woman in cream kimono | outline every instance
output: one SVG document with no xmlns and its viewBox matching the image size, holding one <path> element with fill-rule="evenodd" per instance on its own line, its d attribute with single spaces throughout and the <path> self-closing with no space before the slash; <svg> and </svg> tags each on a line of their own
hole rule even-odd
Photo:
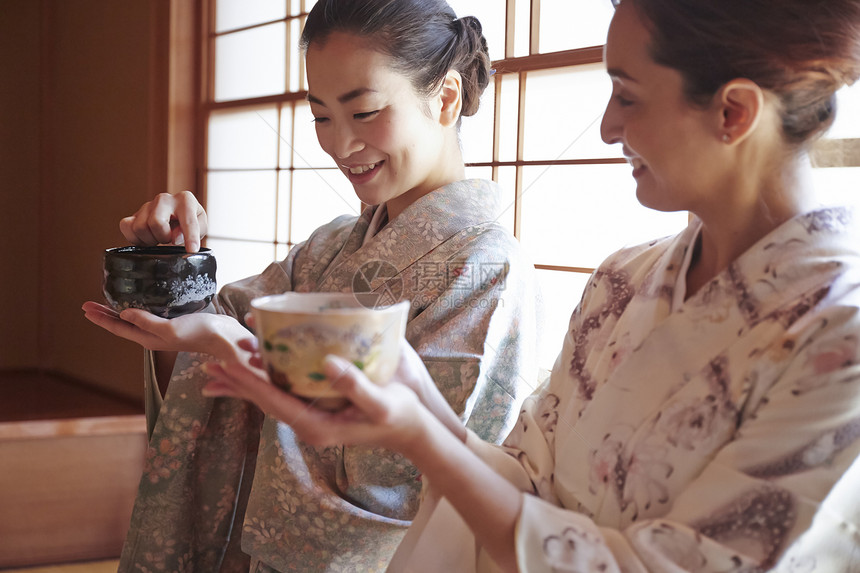
<svg viewBox="0 0 860 573">
<path fill-rule="evenodd" d="M 349 442 L 382 444 L 411 458 L 425 477 L 424 503 L 388 568 L 392 571 L 655 572 L 858 572 L 860 566 L 860 232 L 848 209 L 816 207 L 811 187 L 808 147 L 834 120 L 834 91 L 860 77 L 860 1 L 765 0 L 734 2 L 703 0 L 621 0 L 611 24 L 604 58 L 614 89 L 603 120 L 602 135 L 606 143 L 620 143 L 633 168 L 639 201 L 655 209 L 692 211 L 689 227 L 679 235 L 615 253 L 595 271 L 575 312 L 551 377 L 526 401 L 516 426 L 501 447 L 486 443 L 461 424 L 434 391 L 431 376 L 406 346 L 402 369 L 390 385 L 377 389 L 339 357 L 329 357 L 328 373 L 348 370 L 336 383 L 355 406 L 349 416 L 310 410 L 273 389 L 255 362 L 212 364 L 209 394 L 246 397 L 282 419 L 291 420 L 296 433 L 312 443 Z"/>
<path fill-rule="evenodd" d="M 288 291 L 377 292 L 391 301 L 410 300 L 406 338 L 418 352 L 453 410 L 482 438 L 498 443 L 511 429 L 536 376 L 534 271 L 510 234 L 497 221 L 504 207 L 499 190 L 491 181 L 465 180 L 457 130 L 461 116 L 474 114 L 491 72 L 480 25 L 474 18 L 458 19 L 443 0 L 350 1 L 320 0 L 309 15 L 302 40 L 306 51 L 309 97 L 321 146 L 334 158 L 368 208 L 358 217 L 341 217 L 315 231 L 309 239 L 259 275 L 222 288 L 212 313 L 185 316 L 166 321 L 133 309 L 116 318 L 94 302 L 86 305 L 88 319 L 155 351 L 193 351 L 180 353 L 153 431 L 144 471 L 119 571 L 261 571 L 383 571 L 417 509 L 421 475 L 405 457 L 377 447 L 314 447 L 301 442 L 290 429 L 240 400 L 207 398 L 199 392 L 207 379 L 200 366 L 213 359 L 235 359 L 243 354 L 231 344 L 249 333 L 241 324 L 255 296 Z M 146 244 L 175 241 L 180 231 L 193 251 L 205 229 L 205 213 L 190 193 L 160 196 L 120 225 L 129 241 Z"/>
</svg>

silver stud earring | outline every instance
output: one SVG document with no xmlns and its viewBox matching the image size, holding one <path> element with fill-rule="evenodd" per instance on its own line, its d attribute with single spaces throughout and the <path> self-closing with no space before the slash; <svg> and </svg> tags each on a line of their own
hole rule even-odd
<svg viewBox="0 0 860 573">
<path fill-rule="evenodd" d="M 722 135 L 722 141 L 726 143 L 729 143 L 731 140 L 731 136 L 727 133 L 726 133 Z"/>
</svg>

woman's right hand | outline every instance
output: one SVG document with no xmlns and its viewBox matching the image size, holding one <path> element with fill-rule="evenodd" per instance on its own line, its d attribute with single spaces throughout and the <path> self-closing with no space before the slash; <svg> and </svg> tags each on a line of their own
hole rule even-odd
<svg viewBox="0 0 860 573">
<path fill-rule="evenodd" d="M 203 390 L 203 395 L 239 398 L 253 402 L 265 412 L 291 426 L 301 440 L 315 446 L 348 445 L 378 445 L 409 455 L 412 448 L 419 447 L 423 440 L 420 435 L 428 433 L 427 424 L 438 427 L 412 390 L 394 380 L 382 387 L 368 380 L 364 373 L 348 361 L 336 356 L 328 356 L 322 370 L 332 382 L 332 387 L 338 390 L 350 403 L 344 408 L 333 412 L 316 408 L 310 403 L 274 386 L 265 370 L 256 366 L 260 359 L 207 362 L 203 368 L 210 378 Z M 247 347 L 244 341 L 239 347 Z"/>
<path fill-rule="evenodd" d="M 120 222 L 120 229 L 125 238 L 134 245 L 147 246 L 161 244 L 186 245 L 186 252 L 198 252 L 202 238 L 206 235 L 208 228 L 207 214 L 191 191 L 183 191 L 175 194 L 162 193 L 143 205 L 134 215 L 123 218 Z"/>
<path fill-rule="evenodd" d="M 238 341 L 254 336 L 232 316 L 204 312 L 188 314 L 169 319 L 163 318 L 139 309 L 127 309 L 119 313 L 102 304 L 90 301 L 85 303 L 82 307 L 88 320 L 115 335 L 137 343 L 151 351 L 186 352 L 197 352 L 209 354 L 219 360 L 229 362 L 244 359 L 244 354 L 237 345 Z"/>
<path fill-rule="evenodd" d="M 401 343 L 401 353 L 396 371 L 389 385 L 407 387 L 428 411 L 461 441 L 465 441 L 466 435 L 465 428 L 456 413 L 452 410 L 429 374 L 422 360 L 405 339 Z M 248 353 L 246 366 L 234 366 L 232 371 L 220 371 L 224 380 L 219 384 L 213 384 L 210 388 L 211 392 L 216 392 L 253 401 L 263 408 L 274 408 L 272 401 L 270 405 L 263 404 L 282 391 L 273 388 L 269 382 L 258 346 L 257 339 L 252 336 L 237 341 L 238 348 Z M 347 380 L 360 386 L 364 377 L 357 369 L 344 367 L 333 375 L 331 379 L 340 379 L 341 384 Z M 289 414 L 287 410 L 268 412 L 283 420 Z M 250 314 L 245 318 L 250 328 L 254 328 L 253 320 Z M 262 379 L 267 384 L 260 384 Z"/>
</svg>

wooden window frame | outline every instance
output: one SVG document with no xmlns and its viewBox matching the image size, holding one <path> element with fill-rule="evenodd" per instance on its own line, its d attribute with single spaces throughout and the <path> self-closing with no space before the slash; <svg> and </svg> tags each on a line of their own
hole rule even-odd
<svg viewBox="0 0 860 573">
<path fill-rule="evenodd" d="M 183 48 L 171 58 L 171 69 L 176 62 L 183 69 L 193 68 L 190 74 L 171 74 L 171 82 L 177 81 L 177 88 L 171 90 L 171 146 L 185 152 L 173 155 L 182 156 L 168 167 L 168 189 L 193 188 L 204 207 L 207 199 L 206 175 L 209 171 L 207 153 L 209 116 L 214 112 L 273 104 L 277 106 L 279 119 L 286 108 L 294 110 L 294 104 L 305 101 L 307 93 L 304 83 L 304 58 L 298 58 L 300 90 L 289 92 L 292 41 L 290 21 L 298 18 L 303 26 L 307 13 L 305 0 L 300 0 L 300 14 L 221 32 L 215 32 L 215 0 L 190 3 L 172 0 L 172 15 L 180 15 L 185 23 L 186 34 L 176 36 L 176 26 L 172 26 L 170 38 Z M 498 180 L 500 167 L 515 167 L 514 236 L 521 239 L 522 219 L 523 169 L 531 166 L 625 164 L 623 158 L 525 160 L 523 155 L 527 74 L 531 72 L 598 64 L 603 62 L 603 46 L 597 46 L 540 54 L 540 0 L 504 0 L 506 9 L 504 59 L 492 62 L 495 70 L 492 87 L 496 104 L 494 108 L 492 160 L 467 163 L 467 167 L 490 167 L 493 180 Z M 216 102 L 214 96 L 215 40 L 221 36 L 273 24 L 284 21 L 287 31 L 286 84 L 284 93 L 266 96 Z M 516 133 L 516 160 L 501 162 L 499 146 L 501 125 L 500 97 L 503 77 L 515 74 L 519 80 L 518 122 Z M 813 148 L 813 158 L 818 166 L 847 165 L 860 165 L 860 139 L 834 141 L 824 140 Z M 515 58 L 516 5 L 526 1 L 530 1 L 529 55 Z M 536 264 L 537 269 L 591 274 L 594 268 Z M 284 170 L 293 173 L 296 169 L 292 164 L 288 167 L 278 165 L 275 169 L 278 178 Z M 188 21 L 196 21 L 193 35 L 188 35 Z M 295 245 L 291 236 L 286 243 L 287 249 Z M 285 244 L 276 240 L 273 245 Z"/>
<path fill-rule="evenodd" d="M 512 161 L 499 161 L 500 113 L 499 105 L 495 105 L 492 160 L 467 163 L 467 167 L 490 167 L 494 181 L 498 179 L 499 167 L 512 167 L 516 169 L 516 180 L 514 211 L 514 234 L 519 240 L 522 223 L 523 168 L 533 166 L 613 164 L 625 163 L 623 158 L 538 160 L 523 159 L 524 119 L 527 74 L 531 72 L 601 63 L 603 48 L 598 46 L 541 54 L 539 52 L 540 0 L 530 0 L 529 56 L 514 57 L 515 8 L 517 0 L 506 0 L 505 59 L 493 61 L 495 73 L 492 85 L 496 102 L 499 101 L 503 77 L 516 74 L 519 79 L 518 123 L 516 137 L 516 159 Z M 307 15 L 305 0 L 301 0 L 300 14 L 221 32 L 215 31 L 215 0 L 205 0 L 197 4 L 202 25 L 201 59 L 199 79 L 203 88 L 197 128 L 196 169 L 198 175 L 195 188 L 200 201 L 205 205 L 207 194 L 205 174 L 209 171 L 206 151 L 209 117 L 214 112 L 273 104 L 277 106 L 279 120 L 286 107 L 292 109 L 294 103 L 306 101 L 307 91 L 304 82 L 304 59 L 299 57 L 300 90 L 293 92 L 286 91 L 280 94 L 225 101 L 214 101 L 214 46 L 217 38 L 224 35 L 284 22 L 288 32 L 287 49 L 291 48 L 290 21 L 300 19 L 302 26 Z M 587 273 L 593 272 L 593 268 L 536 264 L 537 269 Z M 290 81 L 290 56 L 288 52 L 286 60 L 286 83 Z M 279 166 L 275 169 L 279 178 L 281 171 L 295 171 L 292 165 L 288 167 Z M 294 245 L 292 238 L 286 244 L 288 248 Z"/>
</svg>

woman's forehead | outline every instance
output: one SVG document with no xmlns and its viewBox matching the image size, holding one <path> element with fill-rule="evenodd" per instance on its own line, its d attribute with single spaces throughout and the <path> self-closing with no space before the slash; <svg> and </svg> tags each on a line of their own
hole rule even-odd
<svg viewBox="0 0 860 573">
<path fill-rule="evenodd" d="M 393 70 L 389 56 L 374 48 L 369 42 L 354 43 L 352 35 L 339 33 L 330 35 L 326 42 L 310 44 L 307 53 L 307 76 L 310 95 L 328 105 L 335 102 L 324 101 L 328 98 L 340 98 L 346 94 L 358 92 L 363 94 L 401 89 L 403 84 L 408 84 L 408 79 Z"/>
<path fill-rule="evenodd" d="M 649 47 L 651 35 L 637 11 L 631 2 L 627 1 L 618 6 L 610 24 L 604 55 L 606 65 L 611 74 L 622 75 L 636 80 L 636 69 L 647 64 L 653 64 L 650 54 Z"/>
</svg>

